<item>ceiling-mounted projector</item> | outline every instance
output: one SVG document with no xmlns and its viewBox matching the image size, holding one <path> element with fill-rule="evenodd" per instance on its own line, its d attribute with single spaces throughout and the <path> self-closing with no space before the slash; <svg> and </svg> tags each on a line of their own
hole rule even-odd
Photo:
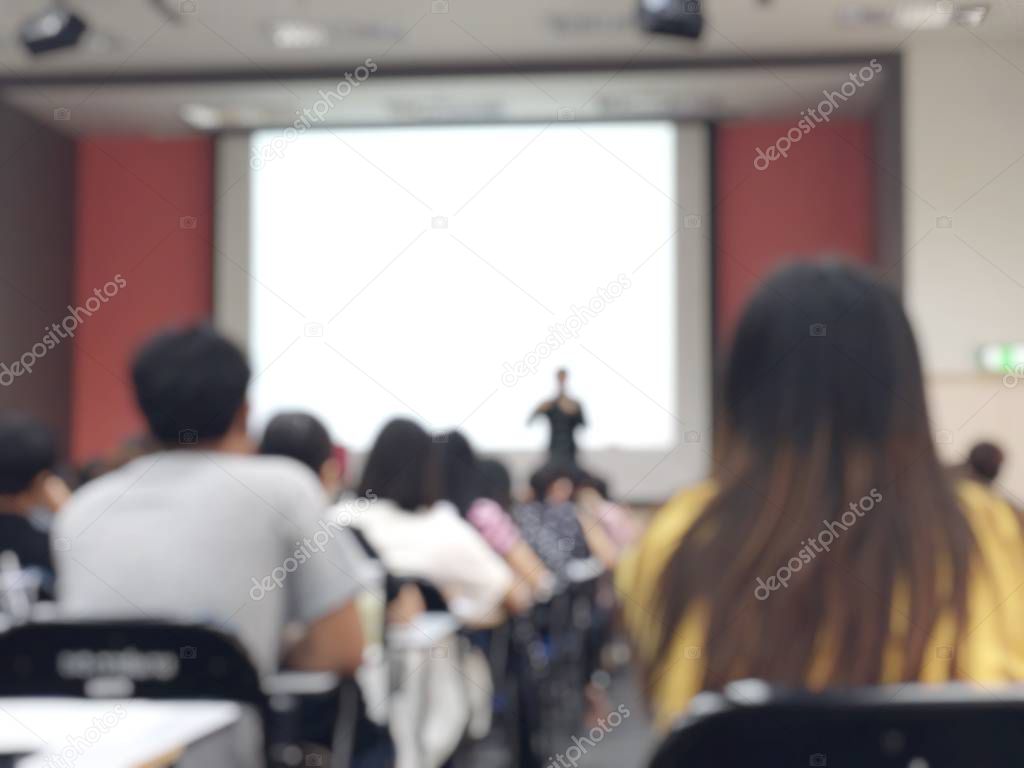
<svg viewBox="0 0 1024 768">
<path fill-rule="evenodd" d="M 39 54 L 76 45 L 86 28 L 85 22 L 77 15 L 63 8 L 53 8 L 31 18 L 22 25 L 19 32 L 20 40 L 32 54 Z"/>
<path fill-rule="evenodd" d="M 648 32 L 679 36 L 695 39 L 699 37 L 703 27 L 702 4 L 701 0 L 640 0 L 640 19 L 642 25 Z"/>
</svg>

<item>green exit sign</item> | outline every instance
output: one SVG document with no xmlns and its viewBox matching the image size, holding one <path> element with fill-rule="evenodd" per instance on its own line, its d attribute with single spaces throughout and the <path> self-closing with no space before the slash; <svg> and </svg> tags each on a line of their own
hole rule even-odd
<svg viewBox="0 0 1024 768">
<path fill-rule="evenodd" d="M 991 343 L 980 346 L 978 352 L 978 364 L 980 369 L 985 372 L 1003 375 L 1020 371 L 1024 371 L 1024 343 Z"/>
</svg>

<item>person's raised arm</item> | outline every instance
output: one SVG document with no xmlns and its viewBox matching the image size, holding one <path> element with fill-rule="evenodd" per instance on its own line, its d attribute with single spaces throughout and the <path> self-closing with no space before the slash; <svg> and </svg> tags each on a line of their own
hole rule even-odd
<svg viewBox="0 0 1024 768">
<path fill-rule="evenodd" d="M 527 420 L 527 424 L 531 423 L 547 411 L 550 407 L 550 401 L 543 401 L 535 408 Z"/>
<path fill-rule="evenodd" d="M 506 561 L 515 573 L 529 585 L 534 597 L 540 597 L 548 593 L 555 581 L 554 577 L 533 549 L 523 540 L 518 540 L 505 555 Z"/>
<path fill-rule="evenodd" d="M 586 512 L 581 506 L 577 505 L 577 515 L 586 543 L 593 557 L 600 561 L 607 570 L 614 570 L 618 560 L 618 549 L 602 527 L 600 520 Z"/>
<path fill-rule="evenodd" d="M 467 515 L 467 519 L 496 552 L 500 554 L 519 580 L 527 586 L 526 596 L 546 594 L 554 580 L 551 574 L 527 542 L 523 539 L 520 531 L 510 515 L 495 502 L 489 499 L 479 499 L 471 507 Z M 512 603 L 508 607 L 512 612 L 519 613 L 525 606 L 516 602 L 518 595 L 512 595 Z"/>
</svg>

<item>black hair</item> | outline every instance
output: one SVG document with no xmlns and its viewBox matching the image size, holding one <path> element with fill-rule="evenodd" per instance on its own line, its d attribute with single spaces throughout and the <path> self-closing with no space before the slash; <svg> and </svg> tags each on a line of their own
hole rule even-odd
<svg viewBox="0 0 1024 768">
<path fill-rule="evenodd" d="M 572 464 L 562 461 L 555 460 L 547 463 L 532 474 L 530 478 L 530 484 L 536 500 L 543 501 L 552 485 L 560 479 L 569 479 L 575 483 L 577 475 L 577 470 Z"/>
<path fill-rule="evenodd" d="M 389 421 L 378 435 L 367 458 L 358 490 L 361 497 L 372 498 L 371 493 L 377 497 L 390 500 L 409 512 L 431 505 L 438 500 L 439 479 L 438 464 L 432 438 L 424 429 L 411 420 L 400 418 Z"/>
<path fill-rule="evenodd" d="M 463 516 L 467 514 L 472 503 L 481 496 L 480 468 L 478 460 L 468 440 L 461 432 L 452 431 L 438 436 L 439 456 L 442 478 L 442 497 L 455 505 Z"/>
<path fill-rule="evenodd" d="M 481 496 L 492 500 L 499 504 L 504 510 L 508 511 L 512 505 L 511 478 L 507 469 L 500 461 L 487 459 L 479 462 L 478 467 L 480 482 L 480 492 Z"/>
<path fill-rule="evenodd" d="M 145 344 L 138 353 L 133 364 L 132 374 L 137 400 L 154 437 L 165 445 L 174 444 L 190 445 L 222 437 L 227 433 L 239 410 L 244 405 L 250 370 L 243 353 L 232 343 L 207 325 L 161 333 Z"/>
<path fill-rule="evenodd" d="M 716 493 L 701 510 L 660 570 L 649 619 L 658 630 L 644 664 L 647 691 L 654 693 L 684 617 L 700 612 L 707 654 L 699 688 L 718 691 L 731 680 L 757 678 L 796 688 L 811 679 L 831 687 L 873 685 L 890 676 L 916 681 L 932 664 L 934 628 L 948 619 L 951 651 L 941 674 L 959 679 L 958 654 L 968 630 L 968 593 L 978 544 L 934 450 L 916 341 L 897 294 L 860 269 L 831 263 L 787 266 L 764 281 L 739 319 L 721 378 L 720 417 L 716 432 Z M 815 559 L 810 545 L 799 550 L 802 573 L 789 584 L 786 596 L 771 599 L 762 579 L 792 557 L 807 532 L 826 530 L 836 534 L 828 554 Z M 821 637 L 831 640 L 826 666 L 821 667 Z M 898 650 L 899 665 L 889 669 L 893 650 Z M 850 589 L 850 583 L 871 584 L 871 589 Z M 859 517 L 867 514 L 870 520 L 849 528 Z M 842 522 L 842 539 L 832 528 Z"/>
<path fill-rule="evenodd" d="M 993 482 L 999 474 L 1004 458 L 1002 450 L 996 445 L 990 442 L 980 442 L 971 449 L 968 458 L 968 466 L 978 478 L 988 483 Z"/>
<path fill-rule="evenodd" d="M 85 462 L 78 467 L 75 480 L 76 487 L 80 487 L 102 476 L 111 470 L 111 465 L 109 461 L 103 458 L 94 458 Z"/>
<path fill-rule="evenodd" d="M 52 430 L 28 415 L 8 412 L 0 415 L 0 494 L 15 494 L 27 490 L 40 473 L 54 470 L 56 462 L 56 442 Z"/>
<path fill-rule="evenodd" d="M 740 432 L 753 448 L 768 457 L 777 456 L 781 437 L 803 449 L 827 428 L 844 437 L 841 444 L 873 444 L 920 423 L 925 409 L 916 343 L 897 296 L 864 271 L 830 262 L 823 264 L 798 264 L 777 271 L 751 300 L 736 330 L 722 382 L 724 389 L 722 404 L 728 417 L 728 427 Z"/>
<path fill-rule="evenodd" d="M 319 474 L 324 463 L 332 456 L 333 444 L 327 430 L 321 421 L 311 414 L 300 412 L 286 412 L 277 415 L 269 422 L 265 430 L 258 450 L 260 454 L 292 457 Z"/>
<path fill-rule="evenodd" d="M 610 499 L 609 492 L 607 483 L 604 479 L 583 470 L 579 470 L 574 482 L 577 490 L 588 488 L 595 490 L 603 499 Z"/>
</svg>

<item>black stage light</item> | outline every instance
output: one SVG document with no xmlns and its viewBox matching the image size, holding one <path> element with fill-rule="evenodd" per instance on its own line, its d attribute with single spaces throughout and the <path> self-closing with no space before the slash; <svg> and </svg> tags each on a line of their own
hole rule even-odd
<svg viewBox="0 0 1024 768">
<path fill-rule="evenodd" d="M 19 32 L 20 40 L 35 55 L 76 45 L 86 28 L 85 22 L 77 15 L 65 9 L 53 8 L 31 18 L 22 25 Z"/>
<path fill-rule="evenodd" d="M 640 18 L 642 26 L 649 32 L 685 37 L 695 39 L 699 37 L 703 27 L 702 4 L 701 0 L 640 0 Z"/>
</svg>

